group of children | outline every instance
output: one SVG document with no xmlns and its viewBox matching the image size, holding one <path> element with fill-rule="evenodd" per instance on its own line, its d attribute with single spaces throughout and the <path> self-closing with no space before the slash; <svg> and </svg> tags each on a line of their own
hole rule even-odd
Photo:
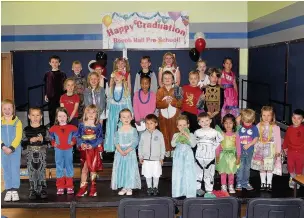
<svg viewBox="0 0 304 218">
<path fill-rule="evenodd" d="M 173 157 L 172 182 L 172 197 L 184 196 L 189 197 L 201 196 L 212 197 L 215 169 L 220 173 L 222 190 L 234 193 L 234 175 L 237 174 L 237 190 L 245 189 L 252 190 L 249 180 L 250 168 L 260 171 L 261 189 L 272 190 L 272 174 L 281 174 L 281 164 L 280 160 L 281 148 L 280 128 L 275 124 L 275 116 L 272 107 L 266 106 L 262 108 L 260 123 L 255 127 L 255 111 L 248 109 L 243 110 L 240 115 L 238 107 L 238 93 L 235 76 L 232 70 L 232 61 L 229 57 L 224 60 L 222 72 L 215 68 L 210 68 L 206 74 L 206 62 L 201 60 L 197 64 L 197 70 L 189 72 L 189 85 L 180 86 L 181 75 L 173 54 L 169 52 L 163 56 L 163 63 L 159 70 L 158 77 L 150 69 L 151 62 L 148 56 L 142 57 L 140 63 L 142 69 L 136 74 L 132 107 L 131 94 L 131 80 L 130 67 L 127 59 L 119 58 L 115 60 L 112 73 L 107 79 L 105 68 L 97 63 L 93 65 L 94 71 L 89 73 L 87 80 L 81 75 L 82 68 L 80 62 L 74 61 L 72 67 L 75 75 L 71 78 L 66 78 L 65 74 L 59 70 L 60 60 L 59 56 L 52 56 L 49 62 L 53 70 L 45 74 L 45 99 L 49 104 L 50 130 L 41 125 L 42 111 L 38 108 L 30 108 L 28 117 L 31 124 L 24 128 L 22 138 L 22 123 L 15 115 L 14 103 L 9 100 L 2 101 L 2 157 L 6 194 L 4 201 L 19 201 L 18 195 L 21 149 L 20 142 L 27 148 L 27 158 L 30 186 L 29 199 L 47 198 L 45 174 L 46 160 L 46 148 L 49 140 L 55 151 L 57 195 L 74 193 L 73 178 L 73 147 L 77 146 L 80 152 L 81 169 L 81 184 L 76 196 L 81 197 L 88 193 L 88 177 L 91 183 L 88 196 L 97 196 L 96 179 L 98 171 L 102 170 L 102 152 L 115 152 L 111 183 L 111 188 L 115 190 L 122 188 L 117 194 L 122 195 L 132 195 L 132 189 L 141 189 L 141 184 L 136 151 L 137 147 L 139 161 L 142 165 L 142 173 L 146 178 L 148 195 L 157 195 L 159 179 L 162 173 L 162 165 L 165 157 Z M 283 147 L 288 154 L 288 168 L 292 177 L 303 171 L 304 132 L 302 124 L 304 115 L 302 110 L 296 110 L 293 115 L 293 126 L 288 128 Z M 130 124 L 135 117 L 135 128 Z M 105 125 L 105 137 L 102 136 Z"/>
</svg>

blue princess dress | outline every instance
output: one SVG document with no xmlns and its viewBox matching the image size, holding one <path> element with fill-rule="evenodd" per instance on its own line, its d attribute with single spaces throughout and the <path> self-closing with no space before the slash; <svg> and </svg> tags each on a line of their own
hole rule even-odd
<svg viewBox="0 0 304 218">
<path fill-rule="evenodd" d="M 131 112 L 133 115 L 133 112 L 131 100 L 129 93 L 124 93 L 127 91 L 121 86 L 115 86 L 113 91 L 109 93 L 107 100 L 107 107 L 106 114 L 107 118 L 106 127 L 105 140 L 104 147 L 104 151 L 109 152 L 114 152 L 115 150 L 114 138 L 114 134 L 117 130 L 118 123 L 119 119 L 119 114 L 122 109 L 128 108 Z"/>
<path fill-rule="evenodd" d="M 196 143 L 196 139 L 192 133 L 190 133 L 190 139 L 185 140 L 185 138 L 180 136 L 180 133 L 175 133 L 172 138 L 171 145 L 172 147 L 176 147 L 174 151 L 173 159 L 172 176 L 172 197 L 176 198 L 177 197 L 186 196 L 187 198 L 196 197 L 196 169 L 194 155 L 191 147 L 195 147 Z"/>
<path fill-rule="evenodd" d="M 121 149 L 124 151 L 131 147 L 134 149 L 125 156 L 122 156 L 117 150 L 115 151 L 111 183 L 111 188 L 116 191 L 118 188 L 135 189 L 141 189 L 141 183 L 139 171 L 138 167 L 138 163 L 135 150 L 138 144 L 138 134 L 135 128 L 131 127 L 131 129 L 127 132 L 123 132 L 120 127 L 116 133 L 115 132 L 114 143 L 115 145 L 119 144 Z"/>
</svg>

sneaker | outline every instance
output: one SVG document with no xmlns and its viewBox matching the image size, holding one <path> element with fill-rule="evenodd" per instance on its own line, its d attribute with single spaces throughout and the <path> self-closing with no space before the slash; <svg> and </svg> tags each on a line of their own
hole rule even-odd
<svg viewBox="0 0 304 218">
<path fill-rule="evenodd" d="M 57 195 L 63 195 L 64 193 L 64 189 L 60 188 L 61 189 L 57 189 Z"/>
<path fill-rule="evenodd" d="M 32 200 L 33 200 L 37 199 L 37 196 L 35 191 L 31 190 L 29 194 L 29 199 Z"/>
<path fill-rule="evenodd" d="M 128 190 L 127 189 L 123 189 L 117 193 L 119 194 L 117 195 L 121 195 L 121 196 L 126 194 Z"/>
<path fill-rule="evenodd" d="M 151 196 L 153 193 L 153 188 L 148 188 L 147 192 L 148 196 Z"/>
<path fill-rule="evenodd" d="M 221 191 L 223 191 L 227 192 L 227 185 L 222 185 L 221 187 Z"/>
<path fill-rule="evenodd" d="M 5 196 L 4 201 L 6 201 L 7 202 L 12 200 L 12 191 L 7 191 L 6 195 Z"/>
<path fill-rule="evenodd" d="M 264 183 L 262 183 L 260 189 L 262 191 L 266 190 L 266 184 Z"/>
<path fill-rule="evenodd" d="M 159 192 L 157 188 L 153 188 L 153 195 L 156 196 L 160 193 Z"/>
<path fill-rule="evenodd" d="M 42 189 L 40 193 L 40 198 L 43 199 L 47 198 L 48 196 L 47 191 L 43 189 Z"/>
<path fill-rule="evenodd" d="M 196 192 L 197 195 L 199 196 L 203 196 L 205 193 L 202 189 L 198 189 Z"/>
<path fill-rule="evenodd" d="M 272 185 L 271 184 L 267 184 L 267 191 L 271 192 L 272 190 Z"/>
<path fill-rule="evenodd" d="M 234 188 L 234 185 L 230 184 L 232 185 L 229 185 L 229 193 L 231 194 L 235 194 L 236 192 Z"/>
<path fill-rule="evenodd" d="M 237 184 L 236 187 L 235 191 L 236 190 L 237 191 L 242 191 L 242 185 L 241 184 Z"/>
<path fill-rule="evenodd" d="M 254 189 L 249 182 L 244 188 L 249 191 L 253 190 Z"/>
<path fill-rule="evenodd" d="M 67 194 L 69 195 L 74 194 L 74 189 L 72 188 L 67 188 Z"/>
<path fill-rule="evenodd" d="M 289 183 L 289 187 L 292 189 L 294 189 L 295 182 L 291 179 L 293 178 L 290 178 Z"/>
<path fill-rule="evenodd" d="M 12 191 L 12 201 L 19 201 L 20 200 L 19 197 L 18 192 L 16 191 Z"/>
<path fill-rule="evenodd" d="M 132 189 L 128 189 L 126 193 L 127 196 L 131 196 L 132 194 Z"/>
</svg>

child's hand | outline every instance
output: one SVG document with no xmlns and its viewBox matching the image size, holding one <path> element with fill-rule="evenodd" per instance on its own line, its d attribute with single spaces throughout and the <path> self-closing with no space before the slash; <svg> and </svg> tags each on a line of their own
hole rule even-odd
<svg viewBox="0 0 304 218">
<path fill-rule="evenodd" d="M 39 141 L 43 142 L 43 136 L 40 134 L 38 134 L 37 141 Z"/>
<path fill-rule="evenodd" d="M 172 101 L 172 97 L 170 96 L 169 95 L 167 99 L 166 97 L 166 101 L 169 105 Z"/>
<path fill-rule="evenodd" d="M 221 158 L 217 157 L 216 158 L 216 163 L 218 164 L 219 163 L 219 159 Z"/>
<path fill-rule="evenodd" d="M 161 165 L 163 165 L 163 160 L 160 160 Z"/>
<path fill-rule="evenodd" d="M 204 100 L 206 96 L 205 95 L 204 93 L 200 95 L 200 99 Z"/>
<path fill-rule="evenodd" d="M 30 142 L 33 143 L 33 142 L 37 142 L 37 137 L 32 137 L 31 139 L 30 137 Z"/>
<path fill-rule="evenodd" d="M 4 146 L 2 149 L 5 154 L 8 155 L 9 154 L 8 151 L 8 147 Z"/>
<path fill-rule="evenodd" d="M 127 155 L 125 151 L 120 150 L 119 152 L 122 156 L 126 156 Z"/>
<path fill-rule="evenodd" d="M 236 161 L 236 165 L 239 165 L 240 163 L 240 157 L 237 157 Z"/>
<path fill-rule="evenodd" d="M 83 143 L 82 145 L 81 143 L 81 147 L 83 150 L 87 149 L 87 145 Z"/>
<path fill-rule="evenodd" d="M 143 159 L 142 159 L 139 160 L 142 165 L 144 161 Z"/>
<path fill-rule="evenodd" d="M 48 102 L 49 100 L 46 94 L 45 96 L 45 101 Z"/>
<path fill-rule="evenodd" d="M 277 153 L 276 152 L 275 157 L 280 157 L 281 153 Z"/>
<path fill-rule="evenodd" d="M 92 146 L 88 144 L 86 147 L 86 148 L 90 150 L 90 149 L 94 148 Z"/>
<path fill-rule="evenodd" d="M 215 111 L 214 113 L 213 111 L 212 117 L 214 117 L 219 114 L 219 111 Z"/>
<path fill-rule="evenodd" d="M 246 150 L 247 150 L 252 146 L 249 144 L 247 144 L 242 147 Z"/>
<path fill-rule="evenodd" d="M 289 149 L 284 149 L 285 156 L 287 156 L 288 150 Z"/>
<path fill-rule="evenodd" d="M 100 119 L 99 122 L 102 126 L 103 124 L 103 119 Z"/>
</svg>

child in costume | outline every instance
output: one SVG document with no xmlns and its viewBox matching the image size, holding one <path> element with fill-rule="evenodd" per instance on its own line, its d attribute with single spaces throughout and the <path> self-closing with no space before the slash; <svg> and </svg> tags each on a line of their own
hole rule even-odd
<svg viewBox="0 0 304 218">
<path fill-rule="evenodd" d="M 73 159 L 73 147 L 76 143 L 76 139 L 75 134 L 76 136 L 77 129 L 74 125 L 68 124 L 68 114 L 65 108 L 59 107 L 56 112 L 56 116 L 55 125 L 50 128 L 49 130 L 51 142 L 52 145 L 55 149 L 56 176 L 57 177 L 56 182 L 57 191 L 57 195 L 63 195 L 66 188 L 67 190 L 67 194 L 74 194 L 73 178 L 74 174 Z"/>
<path fill-rule="evenodd" d="M 46 175 L 46 153 L 49 141 L 49 136 L 47 128 L 43 125 L 41 125 L 42 113 L 41 108 L 30 108 L 28 117 L 30 121 L 30 125 L 24 128 L 23 133 L 23 137 L 22 144 L 27 150 L 27 166 L 29 177 L 30 190 L 29 197 L 30 200 L 35 200 L 38 196 L 42 199 L 47 198 L 47 187 L 45 175 Z"/>
<path fill-rule="evenodd" d="M 143 56 L 141 59 L 140 64 L 142 69 L 136 74 L 135 82 L 134 87 L 134 93 L 138 91 L 141 87 L 141 77 L 144 76 L 149 76 L 151 79 L 150 86 L 150 90 L 156 93 L 158 88 L 157 79 L 155 74 L 150 68 L 151 64 L 151 60 L 149 56 Z"/>
<path fill-rule="evenodd" d="M 69 116 L 69 123 L 76 126 L 77 128 L 78 124 L 78 110 L 80 102 L 80 99 L 78 95 L 76 94 L 75 93 L 75 82 L 72 78 L 68 78 L 64 83 L 64 89 L 68 92 L 61 96 L 60 101 L 60 107 L 62 107 L 66 108 L 67 111 Z"/>
<path fill-rule="evenodd" d="M 106 132 L 105 138 L 104 149 L 107 152 L 114 152 L 115 150 L 114 135 L 117 129 L 117 125 L 119 120 L 119 114 L 121 110 L 127 108 L 133 113 L 132 105 L 131 101 L 130 92 L 128 89 L 126 78 L 124 73 L 119 71 L 116 71 L 112 73 L 111 77 L 113 80 L 113 84 L 109 89 L 109 91 L 107 99 L 107 112 L 106 110 L 107 115 Z"/>
<path fill-rule="evenodd" d="M 136 129 L 131 126 L 132 114 L 129 109 L 125 108 L 119 112 L 119 118 L 123 125 L 115 132 L 114 141 L 116 148 L 113 166 L 111 184 L 111 189 L 116 190 L 119 188 L 123 188 L 118 193 L 118 195 L 132 195 L 132 189 L 141 189 L 141 182 L 139 172 L 137 159 L 135 150 L 138 144 L 138 135 Z"/>
<path fill-rule="evenodd" d="M 174 81 L 174 76 L 170 71 L 166 71 L 162 73 L 162 79 L 163 87 L 157 90 L 156 101 L 156 108 L 160 110 L 159 117 L 160 129 L 164 136 L 166 148 L 166 157 L 170 157 L 172 149 L 171 145 L 171 141 L 174 134 L 178 131 L 176 127 L 176 119 L 180 114 L 180 110 L 182 102 L 181 100 L 177 100 L 174 94 L 174 89 L 172 85 Z"/>
<path fill-rule="evenodd" d="M 139 144 L 138 151 L 139 160 L 142 165 L 142 174 L 146 179 L 148 189 L 147 191 L 148 195 L 158 195 L 158 188 L 159 178 L 162 173 L 162 166 L 165 153 L 165 146 L 163 134 L 156 128 L 158 124 L 158 120 L 157 116 L 153 114 L 148 114 L 145 119 L 147 130 L 142 133 Z M 153 180 L 153 189 L 152 186 L 152 178 Z"/>
<path fill-rule="evenodd" d="M 89 196 L 93 197 L 97 195 L 96 183 L 97 171 L 102 170 L 102 161 L 100 156 L 100 152 L 103 152 L 103 148 L 102 143 L 103 139 L 102 134 L 102 126 L 99 122 L 98 109 L 95 105 L 90 105 L 85 108 L 84 114 L 83 121 L 84 122 L 79 124 L 77 135 L 77 145 L 80 151 L 80 159 L 82 167 L 81 180 L 80 189 L 76 196 L 80 197 L 84 196 L 87 192 L 88 185 L 87 180 L 88 175 L 90 172 L 91 184 Z"/>
<path fill-rule="evenodd" d="M 182 88 L 183 92 L 182 109 L 182 114 L 187 116 L 190 124 L 190 132 L 194 133 L 196 130 L 200 128 L 197 121 L 198 110 L 197 105 L 202 96 L 202 98 L 204 98 L 203 93 L 199 87 L 198 88 L 199 74 L 197 71 L 191 71 L 189 74 L 189 85 L 184 85 Z"/>
<path fill-rule="evenodd" d="M 99 86 L 104 88 L 106 90 L 108 87 L 108 81 L 106 77 L 106 69 L 101 62 L 105 62 L 103 61 L 99 61 L 91 60 L 88 65 L 90 73 L 91 72 L 96 72 L 99 76 L 100 80 L 99 82 Z"/>
<path fill-rule="evenodd" d="M 177 197 L 186 196 L 187 198 L 196 197 L 196 177 L 195 162 L 193 152 L 191 148 L 195 147 L 196 143 L 196 139 L 194 135 L 190 133 L 189 126 L 189 121 L 186 115 L 182 115 L 177 118 L 177 128 L 179 129 L 179 133 L 175 133 L 172 139 L 171 143 L 172 147 L 175 147 L 175 151 L 173 156 L 172 177 L 172 197 L 176 198 Z"/>
<path fill-rule="evenodd" d="M 224 89 L 224 104 L 222 108 L 221 115 L 222 119 L 226 114 L 230 113 L 236 117 L 239 116 L 238 99 L 238 90 L 236 82 L 235 74 L 231 71 L 232 67 L 232 59 L 230 58 L 225 58 L 223 62 L 223 66 L 224 68 L 222 72 L 221 79 L 220 78 L 219 83 Z"/>
<path fill-rule="evenodd" d="M 236 122 L 235 117 L 231 114 L 226 114 L 223 119 L 223 136 L 224 138 L 220 145 L 216 150 L 216 169 L 219 173 L 221 177 L 221 190 L 227 192 L 227 176 L 228 174 L 228 179 L 229 193 L 235 193 L 234 184 L 234 175 L 237 171 L 238 166 L 240 162 L 241 149 L 240 148 L 240 138 L 236 130 Z"/>
<path fill-rule="evenodd" d="M 198 115 L 198 121 L 201 128 L 195 131 L 194 136 L 196 137 L 197 147 L 195 155 L 196 161 L 196 171 L 197 185 L 196 187 L 197 191 L 197 195 L 200 196 L 204 195 L 206 193 L 211 194 L 213 190 L 215 169 L 215 151 L 223 139 L 223 136 L 219 132 L 209 127 L 212 121 L 207 113 L 203 112 Z"/>
<path fill-rule="evenodd" d="M 67 78 L 65 73 L 60 71 L 59 68 L 61 61 L 60 57 L 55 55 L 49 58 L 49 63 L 52 69 L 52 70 L 46 73 L 44 77 L 45 89 L 45 101 L 48 102 L 49 117 L 50 121 L 50 126 L 54 125 L 56 110 L 60 105 L 60 98 L 63 93 L 64 95 L 64 82 Z"/>
<path fill-rule="evenodd" d="M 2 165 L 4 181 L 6 193 L 3 201 L 19 201 L 19 197 L 18 190 L 20 186 L 20 175 L 21 149 L 20 143 L 22 138 L 22 123 L 15 114 L 15 106 L 13 101 L 7 99 L 2 101 L 1 134 L 1 165 Z"/>
<path fill-rule="evenodd" d="M 72 64 L 72 66 L 73 76 L 70 78 L 74 79 L 75 83 L 75 94 L 77 94 L 79 96 L 80 100 L 78 110 L 78 119 L 82 118 L 84 107 L 84 91 L 86 87 L 87 89 L 87 83 L 86 78 L 85 76 L 81 74 L 82 69 L 82 65 L 80 61 L 74 61 Z"/>
<path fill-rule="evenodd" d="M 285 154 L 288 155 L 287 160 L 287 165 L 289 174 L 290 172 L 290 176 L 289 187 L 293 189 L 295 184 L 292 179 L 293 178 L 297 175 L 303 175 L 304 161 L 304 125 L 302 124 L 304 120 L 304 111 L 300 109 L 296 109 L 293 113 L 292 118 L 292 126 L 288 127 L 284 138 L 283 147 Z M 299 188 L 299 186 L 296 187 Z"/>
<path fill-rule="evenodd" d="M 174 78 L 174 82 L 173 87 L 174 85 L 178 86 L 180 85 L 181 77 L 180 70 L 179 72 L 179 67 L 177 66 L 176 59 L 174 54 L 170 52 L 168 52 L 164 54 L 163 59 L 162 66 L 159 68 L 158 79 L 159 86 L 162 87 L 164 86 L 162 78 L 163 78 L 163 73 L 166 71 L 170 71 L 172 74 Z"/>
<path fill-rule="evenodd" d="M 122 72 L 120 73 L 124 76 L 126 81 L 127 81 L 128 90 L 131 94 L 131 74 L 130 67 L 128 59 L 120 57 L 121 58 L 116 58 L 113 64 L 113 72 Z M 110 87 L 115 84 L 113 77 L 111 77 Z"/>
<path fill-rule="evenodd" d="M 250 109 L 245 109 L 241 111 L 241 126 L 238 132 L 240 139 L 241 151 L 241 155 L 240 166 L 237 172 L 237 177 L 236 182 L 237 180 L 236 190 L 241 192 L 243 187 L 244 188 L 248 190 L 253 190 L 253 188 L 249 182 L 250 172 L 251 163 L 254 149 L 254 146 L 257 142 L 259 137 L 259 133 L 257 128 L 254 124 L 255 118 L 255 111 L 254 111 Z"/>
<path fill-rule="evenodd" d="M 274 112 L 272 107 L 268 106 L 264 106 L 261 110 L 261 121 L 257 125 L 259 132 L 259 138 L 257 143 L 255 144 L 253 158 L 252 157 L 251 167 L 252 169 L 260 171 L 261 185 L 261 190 L 267 189 L 267 191 L 272 191 L 272 182 L 273 174 L 281 175 L 282 171 L 282 167 L 280 159 L 281 151 L 281 142 L 280 127 L 276 125 L 275 116 Z"/>
<path fill-rule="evenodd" d="M 139 90 L 134 93 L 133 99 L 133 103 L 134 113 L 136 125 L 140 134 L 145 130 L 145 119 L 148 114 L 152 114 L 155 112 L 156 106 L 156 93 L 151 90 L 150 89 L 151 81 L 151 77 L 150 77 L 146 75 L 142 75 L 140 79 L 140 83 L 141 87 Z"/>
<path fill-rule="evenodd" d="M 207 66 L 206 65 L 206 61 L 200 59 L 197 63 L 197 70 L 199 74 L 199 81 L 197 85 L 200 89 L 206 88 L 210 83 L 209 77 L 206 73 Z"/>
</svg>

